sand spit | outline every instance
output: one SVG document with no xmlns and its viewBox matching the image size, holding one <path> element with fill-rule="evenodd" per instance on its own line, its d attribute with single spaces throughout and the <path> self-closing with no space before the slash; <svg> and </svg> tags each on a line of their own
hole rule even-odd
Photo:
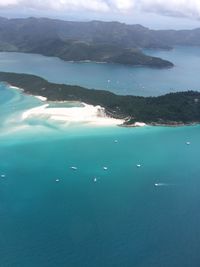
<svg viewBox="0 0 200 267">
<path fill-rule="evenodd" d="M 57 121 L 65 122 L 70 123 L 83 123 L 95 125 L 100 126 L 111 126 L 120 125 L 124 123 L 124 120 L 117 119 L 106 116 L 105 109 L 100 106 L 96 106 L 88 105 L 82 102 L 83 106 L 81 107 L 75 107 L 61 108 L 57 107 L 55 108 L 50 108 L 48 103 L 41 106 L 27 110 L 22 115 L 22 119 L 25 120 L 32 118 L 42 118 L 51 119 Z"/>
</svg>

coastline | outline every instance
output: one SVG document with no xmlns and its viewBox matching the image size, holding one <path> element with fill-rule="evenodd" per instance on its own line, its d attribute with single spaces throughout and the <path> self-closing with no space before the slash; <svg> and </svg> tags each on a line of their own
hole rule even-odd
<svg viewBox="0 0 200 267">
<path fill-rule="evenodd" d="M 16 86 L 11 85 L 13 84 L 6 83 L 10 89 L 18 90 L 26 94 L 34 97 L 38 99 L 43 102 L 47 101 L 48 100 L 47 97 L 37 95 L 27 94 L 24 89 Z"/>
<path fill-rule="evenodd" d="M 124 119 L 120 119 L 115 116 L 108 116 L 104 107 L 99 106 L 95 106 L 84 103 L 85 102 L 76 101 L 78 103 L 82 106 L 78 107 L 68 107 L 64 108 L 58 107 L 50 108 L 48 103 L 41 106 L 30 109 L 26 111 L 22 114 L 22 119 L 24 120 L 28 119 L 32 117 L 40 117 L 47 118 L 52 120 L 57 121 L 68 123 L 86 123 L 91 125 L 100 126 L 116 126 L 128 128 L 151 126 L 166 127 L 177 127 L 190 126 L 194 126 L 199 124 L 199 122 L 186 123 L 176 122 L 157 123 L 155 122 L 146 123 L 142 122 L 136 122 L 131 124 L 127 124 L 128 120 Z M 30 95 L 36 97 L 38 99 L 43 102 L 47 102 L 48 100 L 47 97 Z M 70 103 L 74 101 L 49 101 L 50 102 L 59 104 L 62 103 Z M 16 87 L 12 87 L 12 88 L 21 90 L 24 93 L 24 90 Z M 25 94 L 29 95 L 30 94 L 25 93 Z"/>
<path fill-rule="evenodd" d="M 9 88 L 14 90 L 18 90 L 22 92 L 24 92 L 24 89 L 16 86 L 13 86 L 13 85 L 6 82 L 4 82 Z"/>
<path fill-rule="evenodd" d="M 9 86 L 10 88 L 17 89 L 26 94 L 38 98 L 41 102 L 56 103 L 53 105 L 54 110 L 49 106 L 39 112 L 43 114 L 43 115 L 61 121 L 67 121 L 67 117 L 70 122 L 78 122 L 79 121 L 78 117 L 83 116 L 82 111 L 85 111 L 87 105 L 90 106 L 84 118 L 80 118 L 80 120 L 89 123 L 89 122 L 100 125 L 115 125 L 125 127 L 161 126 L 172 127 L 195 125 L 200 123 L 200 114 L 199 110 L 200 106 L 200 92 L 194 91 L 171 93 L 162 96 L 154 97 L 144 97 L 128 95 L 117 95 L 109 91 L 103 90 L 88 89 L 78 86 L 74 86 L 63 84 L 58 84 L 52 83 L 40 77 L 34 75 L 0 72 L 0 80 Z M 72 107 L 57 107 L 59 103 L 71 103 L 73 102 L 80 103 L 81 107 L 76 110 Z M 76 111 L 75 115 L 69 114 L 70 110 Z M 101 110 L 101 115 L 97 114 Z"/>
<path fill-rule="evenodd" d="M 195 126 L 200 124 L 200 122 L 183 123 L 179 122 L 170 122 L 168 123 L 163 123 L 165 124 L 159 123 L 150 123 L 147 125 L 151 126 L 170 127 L 178 127 L 191 126 Z"/>
<path fill-rule="evenodd" d="M 28 93 L 22 88 L 17 87 L 7 83 L 10 89 L 20 90 L 23 93 L 34 97 L 38 99 L 43 102 L 50 102 L 59 104 L 60 103 L 68 103 L 75 102 L 79 103 L 82 107 L 54 108 L 48 108 L 50 104 L 45 104 L 41 106 L 30 109 L 26 111 L 22 114 L 22 119 L 25 120 L 32 117 L 37 116 L 45 116 L 50 119 L 57 121 L 73 123 L 74 122 L 83 122 L 87 123 L 91 125 L 102 126 L 108 126 L 131 127 L 143 127 L 148 125 L 142 122 L 136 122 L 130 126 L 126 124 L 126 119 L 119 119 L 114 116 L 108 116 L 104 107 L 98 106 L 89 105 L 80 101 L 48 101 L 48 98 L 43 96 L 33 95 Z M 83 112 L 83 108 L 87 108 L 88 112 L 83 118 L 79 118 L 79 114 L 76 114 L 78 108 L 80 112 Z M 75 113 L 70 112 L 69 113 L 70 109 L 74 109 Z"/>
<path fill-rule="evenodd" d="M 47 98 L 42 96 L 33 96 L 35 97 L 43 102 L 47 101 Z"/>
<path fill-rule="evenodd" d="M 123 125 L 125 121 L 121 119 L 118 119 L 113 117 L 107 116 L 106 112 L 104 107 L 98 106 L 89 105 L 80 101 L 76 101 L 78 103 L 82 106 L 78 107 L 69 107 L 63 108 L 59 107 L 50 108 L 48 103 L 40 106 L 35 107 L 31 109 L 26 110 L 22 115 L 22 120 L 26 120 L 35 117 L 41 117 L 49 119 L 56 121 L 67 123 L 85 123 L 96 126 L 118 126 Z M 11 84 L 7 83 L 8 87 L 11 89 L 18 90 L 22 93 L 27 95 L 32 96 L 38 99 L 42 102 L 46 102 L 57 103 L 58 105 L 62 103 L 70 103 L 75 101 L 48 101 L 48 98 L 43 96 L 35 95 L 27 93 L 23 88 L 20 88 Z"/>
<path fill-rule="evenodd" d="M 98 106 L 89 105 L 83 102 L 79 101 L 67 101 L 69 100 L 61 101 L 49 101 L 47 97 L 36 95 L 31 94 L 27 93 L 24 89 L 7 83 L 10 89 L 19 90 L 23 93 L 27 95 L 32 96 L 38 99 L 43 102 L 48 102 L 60 104 L 61 103 L 69 103 L 73 102 L 79 103 L 82 107 L 78 107 L 59 108 L 61 107 L 53 108 L 49 108 L 49 104 L 45 104 L 41 106 L 30 109 L 26 111 L 22 114 L 22 119 L 25 120 L 34 116 L 43 117 L 57 121 L 68 123 L 76 123 L 80 122 L 85 123 L 92 125 L 99 126 L 117 126 L 126 128 L 143 127 L 148 126 L 173 127 L 194 126 L 199 124 L 199 122 L 186 123 L 176 122 L 157 123 L 155 122 L 146 123 L 142 122 L 136 122 L 128 125 L 126 118 L 122 119 L 117 118 L 116 113 L 115 115 L 110 113 L 106 112 L 105 108 L 98 105 Z M 88 108 L 88 113 L 84 115 L 84 118 L 81 118 L 75 109 L 79 109 L 80 113 L 81 112 L 85 111 L 82 109 L 90 107 L 90 112 Z M 71 112 L 68 112 L 74 109 L 75 113 Z M 103 116 L 99 116 L 99 112 L 103 114 Z"/>
</svg>

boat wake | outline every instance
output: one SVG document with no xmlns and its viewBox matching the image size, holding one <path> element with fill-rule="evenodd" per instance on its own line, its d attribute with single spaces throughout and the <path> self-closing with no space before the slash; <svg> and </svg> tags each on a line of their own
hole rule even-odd
<svg viewBox="0 0 200 267">
<path fill-rule="evenodd" d="M 173 186 L 176 184 L 162 183 L 155 183 L 154 186 L 157 187 L 166 187 Z"/>
</svg>

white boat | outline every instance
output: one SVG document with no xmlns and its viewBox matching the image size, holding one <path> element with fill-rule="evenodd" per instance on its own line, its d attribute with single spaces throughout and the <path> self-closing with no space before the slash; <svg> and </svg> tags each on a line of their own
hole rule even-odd
<svg viewBox="0 0 200 267">
<path fill-rule="evenodd" d="M 136 165 L 138 169 L 139 168 L 141 167 L 141 164 L 138 164 Z"/>
<path fill-rule="evenodd" d="M 1 174 L 1 178 L 5 178 L 7 176 L 5 174 Z"/>
<path fill-rule="evenodd" d="M 72 166 L 71 169 L 73 170 L 77 170 L 77 167 Z"/>
<path fill-rule="evenodd" d="M 56 182 L 59 182 L 61 180 L 57 179 L 56 178 Z"/>
<path fill-rule="evenodd" d="M 108 170 L 108 167 L 103 167 L 104 170 Z"/>
<path fill-rule="evenodd" d="M 97 182 L 97 178 L 95 176 L 94 181 L 95 182 Z"/>
<path fill-rule="evenodd" d="M 118 140 L 113 141 L 116 143 L 118 143 Z"/>
<path fill-rule="evenodd" d="M 186 145 L 190 145 L 191 144 L 188 140 L 188 142 L 186 142 Z"/>
</svg>

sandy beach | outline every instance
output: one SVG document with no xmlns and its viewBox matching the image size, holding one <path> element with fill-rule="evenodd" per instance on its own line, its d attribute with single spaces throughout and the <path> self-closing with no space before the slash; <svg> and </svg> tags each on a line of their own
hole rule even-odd
<svg viewBox="0 0 200 267">
<path fill-rule="evenodd" d="M 23 92 L 25 91 L 23 89 L 9 84 L 9 87 L 10 89 L 19 90 Z"/>
<path fill-rule="evenodd" d="M 47 98 L 42 96 L 35 96 L 35 97 L 43 102 L 47 101 Z"/>
<path fill-rule="evenodd" d="M 105 109 L 100 106 L 96 106 L 88 105 L 84 103 L 82 103 L 83 107 L 78 107 L 60 108 L 58 107 L 54 108 L 50 108 L 48 103 L 41 106 L 27 110 L 22 115 L 22 119 L 25 120 L 32 118 L 40 118 L 49 119 L 62 122 L 71 123 L 81 123 L 94 125 L 99 126 L 111 126 L 120 125 L 124 123 L 124 120 L 117 119 L 109 117 L 107 117 L 105 113 Z"/>
</svg>

